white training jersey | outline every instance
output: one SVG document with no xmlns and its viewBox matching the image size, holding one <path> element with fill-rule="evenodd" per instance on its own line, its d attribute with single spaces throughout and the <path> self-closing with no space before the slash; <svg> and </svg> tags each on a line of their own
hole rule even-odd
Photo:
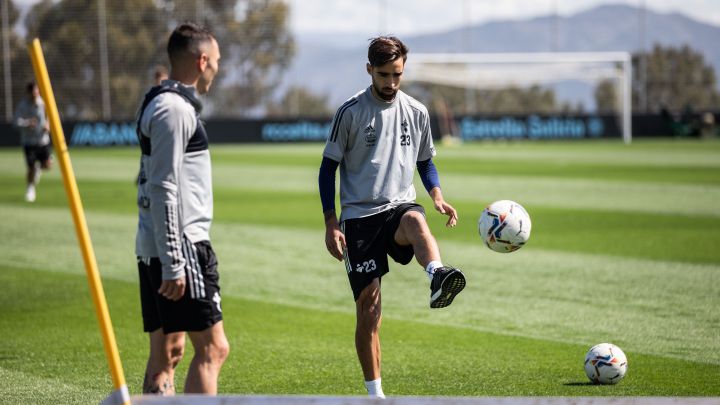
<svg viewBox="0 0 720 405">
<path fill-rule="evenodd" d="M 413 180 L 417 162 L 431 159 L 435 154 L 431 133 L 428 111 L 422 103 L 399 90 L 393 102 L 383 102 L 372 95 L 370 86 L 345 102 L 336 112 L 323 155 L 340 163 L 340 197 L 342 208 L 340 220 L 364 217 L 382 212 L 403 203 L 414 202 L 416 195 Z"/>
<path fill-rule="evenodd" d="M 19 129 L 21 136 L 21 144 L 25 146 L 44 146 L 50 144 L 50 139 L 49 134 L 46 128 L 46 124 L 47 120 L 45 112 L 45 106 L 42 98 L 38 97 L 31 101 L 25 96 L 20 102 L 16 108 L 13 120 L 15 127 Z M 35 125 L 30 125 L 33 120 Z"/>
</svg>

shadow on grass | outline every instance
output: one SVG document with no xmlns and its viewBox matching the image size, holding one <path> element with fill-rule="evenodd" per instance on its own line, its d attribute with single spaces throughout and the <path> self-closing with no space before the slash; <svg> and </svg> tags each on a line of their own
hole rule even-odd
<svg viewBox="0 0 720 405">
<path fill-rule="evenodd" d="M 562 384 L 565 386 L 591 386 L 598 385 L 594 383 L 589 381 L 585 382 L 580 382 L 576 381 L 574 382 L 570 382 Z"/>
</svg>

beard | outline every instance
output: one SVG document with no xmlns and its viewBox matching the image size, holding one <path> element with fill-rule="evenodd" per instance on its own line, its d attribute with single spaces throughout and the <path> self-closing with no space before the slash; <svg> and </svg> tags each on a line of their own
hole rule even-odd
<svg viewBox="0 0 720 405">
<path fill-rule="evenodd" d="M 387 102 L 389 102 L 393 101 L 396 96 L 398 91 L 397 89 L 394 90 L 386 89 L 391 91 L 390 92 L 384 91 L 376 85 L 374 83 L 373 86 L 375 93 L 378 97 Z"/>
</svg>

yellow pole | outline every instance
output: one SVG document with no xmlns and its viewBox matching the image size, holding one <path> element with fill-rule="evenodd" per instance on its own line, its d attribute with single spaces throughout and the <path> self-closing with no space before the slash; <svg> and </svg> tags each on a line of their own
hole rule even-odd
<svg viewBox="0 0 720 405">
<path fill-rule="evenodd" d="M 32 42 L 29 49 L 36 80 L 45 103 L 54 147 L 61 169 L 64 184 L 76 230 L 84 262 L 96 313 L 99 322 L 106 354 L 116 391 L 111 395 L 110 402 L 114 404 L 130 404 L 130 399 L 109 314 L 95 257 L 83 209 L 62 128 L 57 107 L 39 40 L 35 38 Z"/>
</svg>

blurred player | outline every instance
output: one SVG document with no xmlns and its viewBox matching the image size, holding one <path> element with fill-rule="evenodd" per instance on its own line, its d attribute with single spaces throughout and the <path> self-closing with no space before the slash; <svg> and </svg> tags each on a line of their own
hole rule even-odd
<svg viewBox="0 0 720 405">
<path fill-rule="evenodd" d="M 26 87 L 26 95 L 19 103 L 14 113 L 13 123 L 20 132 L 27 168 L 26 180 L 27 184 L 25 196 L 25 201 L 32 202 L 36 201 L 36 187 L 39 182 L 42 170 L 48 170 L 51 166 L 52 161 L 48 122 L 46 116 L 44 103 L 40 95 L 38 86 L 33 82 L 29 82 Z"/>
<path fill-rule="evenodd" d="M 153 77 L 153 81 L 156 86 L 161 84 L 163 81 L 168 79 L 168 72 L 166 67 L 162 65 L 157 65 L 154 70 Z"/>
<path fill-rule="evenodd" d="M 460 270 L 442 264 L 437 243 L 427 225 L 423 207 L 415 203 L 416 194 L 413 184 L 414 171 L 416 167 L 437 211 L 448 216 L 447 226 L 455 227 L 458 217 L 455 209 L 443 199 L 437 171 L 431 159 L 435 154 L 427 109 L 419 102 L 399 90 L 408 50 L 400 40 L 394 37 L 377 37 L 369 44 L 367 69 L 372 81 L 371 85 L 348 100 L 337 110 L 324 151 L 319 176 L 319 186 L 326 227 L 325 243 L 330 255 L 344 261 L 356 304 L 357 321 L 355 339 L 357 353 L 364 375 L 369 396 L 382 397 L 379 330 L 381 322 L 381 277 L 389 271 L 387 255 L 402 264 L 408 264 L 414 256 L 431 280 L 430 308 L 440 308 L 450 305 L 455 297 L 465 286 L 465 279 Z M 340 166 L 340 197 L 342 209 L 339 223 L 335 210 L 335 171 Z"/>
<path fill-rule="evenodd" d="M 177 27 L 170 36 L 167 49 L 171 65 L 170 78 L 148 92 L 138 115 L 137 128 L 142 154 L 138 187 L 139 220 L 136 240 L 144 330 L 150 333 L 150 351 L 142 392 L 174 395 L 174 369 L 183 356 L 186 330 L 195 350 L 185 384 L 185 393 L 216 394 L 219 372 L 230 350 L 223 328 L 217 261 L 209 240 L 213 203 L 211 168 L 208 139 L 199 116 L 202 106 L 197 94 L 207 93 L 218 70 L 220 54 L 216 39 L 208 30 L 193 23 L 184 23 Z"/>
</svg>

